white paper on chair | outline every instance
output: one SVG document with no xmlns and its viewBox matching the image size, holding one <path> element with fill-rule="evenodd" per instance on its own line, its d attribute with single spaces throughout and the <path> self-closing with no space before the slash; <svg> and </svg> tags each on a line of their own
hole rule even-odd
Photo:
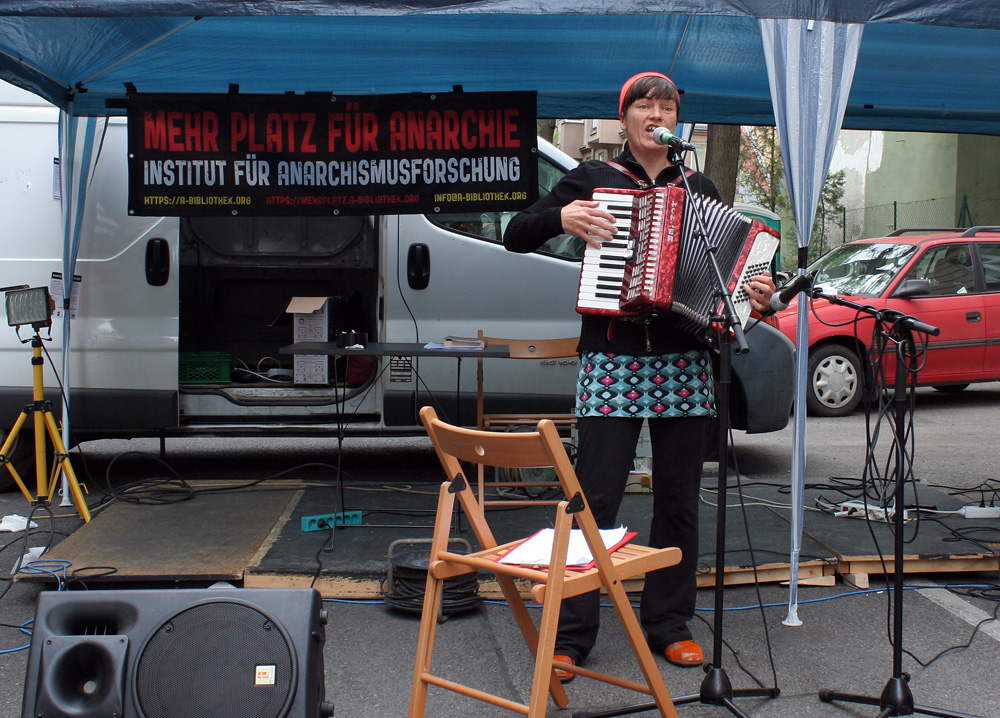
<svg viewBox="0 0 1000 718">
<path fill-rule="evenodd" d="M 501 563 L 513 565 L 545 567 L 549 565 L 554 539 L 554 529 L 547 528 L 539 531 L 516 546 L 497 560 Z M 581 529 L 572 529 L 570 533 L 566 561 L 567 568 L 589 568 L 595 561 Z M 604 546 L 612 552 L 637 534 L 622 526 L 614 529 L 599 530 Z"/>
</svg>

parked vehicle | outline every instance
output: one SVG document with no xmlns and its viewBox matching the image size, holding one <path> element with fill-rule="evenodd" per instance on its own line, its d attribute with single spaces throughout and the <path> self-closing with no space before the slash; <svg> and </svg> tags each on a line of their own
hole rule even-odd
<svg viewBox="0 0 1000 718">
<path fill-rule="evenodd" d="M 509 215 L 487 212 L 458 214 L 349 217 L 138 217 L 127 214 L 125 119 L 112 118 L 90 184 L 76 273 L 81 277 L 78 310 L 71 324 L 70 413 L 73 441 L 103 437 L 266 434 L 329 435 L 340 429 L 372 435 L 423 433 L 416 413 L 423 404 L 436 404 L 440 413 L 471 425 L 476 415 L 476 362 L 402 356 L 381 362 L 330 363 L 328 381 L 316 385 L 292 382 L 293 357 L 278 351 L 293 341 L 292 316 L 285 311 L 292 297 L 327 297 L 329 337 L 341 331 L 362 332 L 376 342 L 439 342 L 448 335 L 541 338 L 575 336 L 580 329 L 575 303 L 583 241 L 564 234 L 529 256 L 507 252 L 498 240 Z M 0 89 L 0 216 L 3 222 L 0 285 L 49 286 L 53 272 L 62 272 L 63 240 L 58 202 L 53 199 L 52 165 L 57 149 L 57 112 L 21 90 L 13 101 Z M 486 360 L 484 392 L 489 412 L 569 412 L 578 360 L 555 361 Z M 764 391 L 775 371 L 787 372 L 790 385 L 792 346 L 778 332 L 753 331 L 766 363 L 747 369 L 750 358 L 737 359 L 734 398 L 735 425 L 754 432 L 782 429 L 788 413 L 784 395 Z M 31 399 L 31 354 L 11 328 L 0 332 L 0 439 Z M 574 159 L 539 139 L 539 190 L 546 193 L 574 164 Z M 59 407 L 55 366 L 62 370 L 60 318 L 44 348 L 53 361 L 45 368 L 46 397 Z M 30 455 L 31 439 L 22 432 L 17 447 Z M 762 377 L 760 382 L 739 381 L 743 370 Z"/>
<path fill-rule="evenodd" d="M 971 383 L 1000 380 L 1000 227 L 976 227 L 969 229 L 900 229 L 886 237 L 853 241 L 832 250 L 807 269 L 817 272 L 813 287 L 872 308 L 896 310 L 940 329 L 940 335 L 927 337 L 926 353 L 917 375 L 917 384 L 951 392 L 961 391 Z M 868 358 L 874 321 L 868 316 L 821 299 L 812 299 L 809 323 L 809 383 L 807 393 L 808 411 L 817 416 L 840 416 L 853 412 L 873 383 Z M 795 341 L 797 300 L 779 314 L 782 332 Z M 884 362 L 890 382 L 895 374 L 895 361 Z"/>
</svg>

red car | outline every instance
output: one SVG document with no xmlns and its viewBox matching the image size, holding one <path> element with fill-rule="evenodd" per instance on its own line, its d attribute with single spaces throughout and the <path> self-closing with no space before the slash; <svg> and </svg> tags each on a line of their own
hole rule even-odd
<svg viewBox="0 0 1000 718">
<path fill-rule="evenodd" d="M 976 227 L 969 229 L 902 229 L 882 238 L 865 239 L 844 244 L 820 258 L 808 270 L 817 272 L 813 287 L 857 304 L 896 310 L 940 329 L 939 335 L 927 337 L 926 355 L 917 376 L 918 384 L 946 391 L 961 391 L 971 383 L 1000 380 L 1000 227 Z M 809 348 L 807 406 L 813 416 L 842 416 L 857 408 L 871 379 L 867 367 L 867 355 L 872 336 L 873 320 L 850 308 L 813 297 L 809 317 Z M 795 342 L 797 300 L 779 315 L 781 331 Z M 895 360 L 884 362 L 891 382 L 895 367 Z"/>
</svg>

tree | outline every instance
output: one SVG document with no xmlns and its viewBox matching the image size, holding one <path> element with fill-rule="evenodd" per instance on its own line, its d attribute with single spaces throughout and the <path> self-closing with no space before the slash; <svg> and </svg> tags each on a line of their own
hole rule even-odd
<svg viewBox="0 0 1000 718">
<path fill-rule="evenodd" d="M 766 208 L 787 218 L 792 214 L 790 200 L 785 192 L 784 171 L 777 131 L 774 127 L 744 127 L 742 134 L 739 165 L 738 194 L 750 203 Z M 842 225 L 844 212 L 842 201 L 844 194 L 845 172 L 841 170 L 827 176 L 825 181 L 811 234 L 808 261 L 812 261 L 832 247 L 836 238 L 843 242 L 843 229 Z M 797 234 L 794 222 L 786 219 L 782 227 L 782 246 L 792 248 L 797 247 Z M 784 257 L 795 257 L 797 252 L 783 252 Z M 794 268 L 786 264 L 785 269 Z"/>
<path fill-rule="evenodd" d="M 776 127 L 743 127 L 741 134 L 738 180 L 739 193 L 753 204 L 763 207 L 779 214 L 790 209 L 789 198 L 782 193 L 784 178 L 784 171 Z"/>
<path fill-rule="evenodd" d="M 556 119 L 536 119 L 536 134 L 550 142 L 554 142 L 554 137 L 556 125 Z"/>
<path fill-rule="evenodd" d="M 843 242 L 844 234 L 843 229 L 844 209 L 842 201 L 844 195 L 845 171 L 841 170 L 828 175 L 825 181 L 810 240 L 809 255 L 809 261 L 812 262 L 834 246 Z M 841 241 L 835 243 L 836 238 Z"/>
<path fill-rule="evenodd" d="M 724 203 L 731 207 L 736 195 L 741 142 L 741 128 L 737 125 L 709 124 L 708 128 L 707 147 L 705 166 L 705 174 L 712 179 L 717 188 Z"/>
</svg>

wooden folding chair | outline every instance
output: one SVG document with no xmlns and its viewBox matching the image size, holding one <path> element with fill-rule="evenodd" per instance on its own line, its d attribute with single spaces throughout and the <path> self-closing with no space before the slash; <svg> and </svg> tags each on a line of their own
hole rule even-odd
<svg viewBox="0 0 1000 718">
<path fill-rule="evenodd" d="M 419 414 L 449 479 L 441 485 L 431 546 L 409 711 L 410 718 L 423 718 L 429 685 L 439 687 L 534 718 L 544 718 L 549 694 L 560 709 L 569 703 L 565 690 L 554 674 L 554 667 L 653 697 L 662 716 L 676 718 L 677 712 L 624 589 L 623 580 L 678 563 L 682 554 L 678 548 L 655 549 L 628 543 L 610 553 L 605 546 L 554 423 L 548 420 L 539 421 L 536 432 L 498 433 L 459 428 L 441 422 L 432 407 L 424 407 Z M 524 704 L 453 681 L 431 672 L 436 629 L 443 582 L 448 578 L 478 571 L 493 573 L 535 660 L 530 700 Z M 496 560 L 521 542 L 517 541 L 498 545 L 460 463 L 510 467 L 553 466 L 568 500 L 560 502 L 556 514 L 552 551 L 546 567 L 501 564 Z M 643 675 L 642 683 L 553 660 L 561 600 L 604 587 L 607 592 Z M 447 551 L 456 497 L 481 548 L 471 554 L 459 554 Z M 595 566 L 585 570 L 566 569 L 566 556 L 571 528 L 576 522 L 593 554 Z M 543 606 L 540 622 L 537 628 L 515 584 L 515 578 L 532 582 L 531 598 Z"/>
<path fill-rule="evenodd" d="M 484 409 L 484 360 L 479 358 L 477 368 L 477 429 L 508 431 L 534 430 L 539 420 L 544 418 L 552 420 L 563 435 L 569 434 L 577 419 L 572 412 L 566 413 L 531 414 L 487 413 Z M 515 339 L 485 336 L 480 329 L 477 336 L 484 340 L 484 346 L 495 345 L 506 345 L 509 349 L 509 356 L 513 359 L 554 360 L 577 357 L 578 337 L 550 339 Z M 554 505 L 558 502 L 532 498 L 517 500 L 507 499 L 494 501 L 485 499 L 485 489 L 503 488 L 534 489 L 542 490 L 553 487 L 550 482 L 525 480 L 502 480 L 486 481 L 481 467 L 477 477 L 477 488 L 481 506 L 502 505 L 509 507 L 532 505 Z M 572 391 L 572 386 L 568 386 L 566 391 Z"/>
</svg>

